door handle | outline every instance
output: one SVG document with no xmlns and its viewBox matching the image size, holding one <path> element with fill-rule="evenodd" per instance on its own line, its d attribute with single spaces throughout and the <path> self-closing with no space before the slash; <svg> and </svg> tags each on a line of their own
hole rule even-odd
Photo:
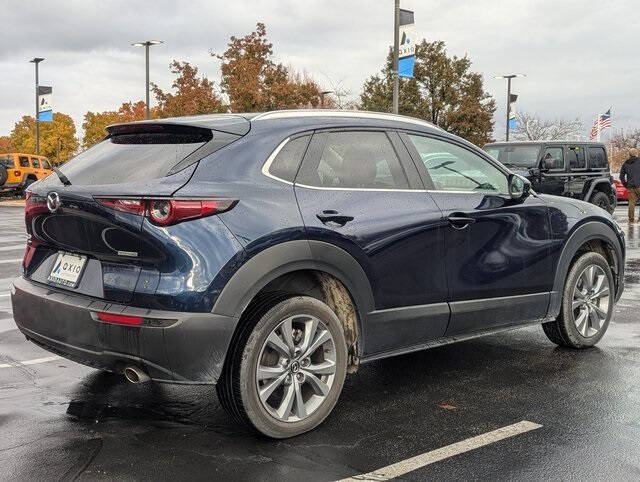
<svg viewBox="0 0 640 482">
<path fill-rule="evenodd" d="M 316 214 L 316 216 L 323 224 L 327 224 L 328 222 L 332 222 L 342 226 L 351 221 L 355 218 L 352 216 L 344 215 L 334 210 L 324 210 L 321 212 Z"/>
<path fill-rule="evenodd" d="M 459 230 L 464 229 L 471 224 L 475 223 L 476 219 L 465 215 L 461 213 L 453 213 L 447 217 L 448 220 L 452 227 Z"/>
</svg>

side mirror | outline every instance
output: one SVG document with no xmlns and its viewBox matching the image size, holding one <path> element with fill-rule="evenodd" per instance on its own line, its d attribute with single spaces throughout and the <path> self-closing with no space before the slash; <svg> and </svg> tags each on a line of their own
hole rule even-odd
<svg viewBox="0 0 640 482">
<path fill-rule="evenodd" d="M 526 199 L 529 195 L 531 190 L 531 183 L 525 178 L 516 174 L 510 174 L 508 180 L 509 194 L 512 199 L 517 200 L 522 200 Z"/>
</svg>

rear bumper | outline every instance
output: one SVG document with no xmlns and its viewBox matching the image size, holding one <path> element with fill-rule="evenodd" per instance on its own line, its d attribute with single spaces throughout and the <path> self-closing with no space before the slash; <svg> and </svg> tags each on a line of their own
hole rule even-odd
<svg viewBox="0 0 640 482">
<path fill-rule="evenodd" d="M 24 183 L 20 182 L 8 182 L 0 186 L 0 191 L 8 191 L 18 189 L 22 187 Z"/>
<path fill-rule="evenodd" d="M 18 327 L 30 340 L 48 350 L 71 360 L 96 368 L 122 373 L 125 367 L 133 365 L 145 370 L 153 380 L 174 383 L 215 384 L 221 373 L 227 349 L 237 322 L 236 318 L 208 313 L 175 312 L 137 308 L 105 302 L 97 299 L 66 292 L 32 282 L 22 277 L 14 281 L 11 292 L 14 318 Z M 115 325 L 97 321 L 94 315 L 97 311 L 131 315 L 163 320 L 176 320 L 169 327 Z"/>
</svg>

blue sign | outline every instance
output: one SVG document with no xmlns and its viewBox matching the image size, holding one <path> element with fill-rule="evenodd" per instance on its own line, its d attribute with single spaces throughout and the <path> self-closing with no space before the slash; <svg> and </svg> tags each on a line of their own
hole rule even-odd
<svg viewBox="0 0 640 482">
<path fill-rule="evenodd" d="M 414 67 L 415 63 L 416 33 L 414 19 L 414 11 L 400 9 L 400 19 L 399 34 L 400 38 L 399 47 L 398 75 L 401 77 L 413 78 Z"/>
</svg>

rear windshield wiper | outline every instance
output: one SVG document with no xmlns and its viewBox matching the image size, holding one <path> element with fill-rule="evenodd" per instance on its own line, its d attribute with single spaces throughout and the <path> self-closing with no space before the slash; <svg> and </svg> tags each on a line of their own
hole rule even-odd
<svg viewBox="0 0 640 482">
<path fill-rule="evenodd" d="M 54 166 L 52 166 L 52 170 L 56 173 L 63 185 L 67 186 L 71 186 L 71 182 L 69 180 L 62 171 L 58 168 Z"/>
</svg>

